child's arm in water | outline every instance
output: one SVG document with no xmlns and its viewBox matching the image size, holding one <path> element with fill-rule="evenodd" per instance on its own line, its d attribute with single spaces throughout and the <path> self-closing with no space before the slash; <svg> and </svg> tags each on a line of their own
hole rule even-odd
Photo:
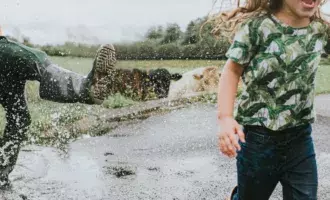
<svg viewBox="0 0 330 200">
<path fill-rule="evenodd" d="M 245 138 L 244 134 L 239 125 L 236 121 L 233 116 L 234 104 L 236 96 L 238 85 L 239 80 L 241 75 L 243 71 L 243 67 L 239 64 L 229 59 L 225 65 L 219 81 L 218 98 L 218 121 L 220 126 L 219 137 L 219 145 L 221 152 L 230 157 L 236 157 L 236 150 L 240 150 L 240 146 L 235 136 L 237 134 L 242 142 L 245 142 Z"/>
</svg>

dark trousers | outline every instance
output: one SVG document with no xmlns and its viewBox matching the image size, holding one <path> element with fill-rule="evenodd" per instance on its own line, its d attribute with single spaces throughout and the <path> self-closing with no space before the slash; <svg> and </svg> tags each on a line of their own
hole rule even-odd
<svg viewBox="0 0 330 200">
<path fill-rule="evenodd" d="M 0 140 L 0 186 L 4 184 L 8 179 L 8 175 L 13 169 L 17 159 L 21 143 L 26 139 L 25 135 L 31 120 L 24 92 L 25 90 L 25 84 L 27 80 L 40 81 L 40 86 L 39 93 L 41 98 L 47 100 L 64 103 L 73 103 L 77 102 L 93 104 L 88 91 L 90 82 L 89 78 L 62 68 L 52 63 L 44 52 L 34 49 L 25 46 L 8 40 L 4 37 L 0 37 L 0 103 L 4 108 L 6 112 L 6 127 L 3 136 Z"/>
<path fill-rule="evenodd" d="M 233 199 L 236 200 L 265 200 L 269 199 L 277 184 L 280 183 L 283 187 L 283 200 L 317 200 L 318 176 L 313 141 L 311 135 L 312 129 L 311 124 L 276 132 L 256 126 L 247 126 L 243 128 L 246 135 L 246 144 L 240 143 L 242 150 L 238 152 L 237 161 L 238 185 L 238 190 Z"/>
</svg>

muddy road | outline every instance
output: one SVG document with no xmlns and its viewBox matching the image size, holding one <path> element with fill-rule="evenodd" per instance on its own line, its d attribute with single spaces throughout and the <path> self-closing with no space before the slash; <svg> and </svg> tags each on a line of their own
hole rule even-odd
<svg viewBox="0 0 330 200">
<path fill-rule="evenodd" d="M 37 200 L 108 200 L 162 199 L 177 200 L 224 199 L 228 192 L 236 183 L 236 173 L 235 160 L 226 158 L 220 154 L 217 148 L 216 128 L 216 106 L 212 104 L 198 104 L 160 115 L 153 116 L 147 119 L 132 122 L 121 126 L 104 136 L 80 139 L 70 144 L 68 154 L 64 154 L 57 149 L 46 147 L 27 146 L 20 154 L 18 164 L 10 177 L 13 184 L 12 190 L 1 192 L 0 198 L 10 200 L 18 200 L 22 199 Z M 320 186 L 319 191 L 319 199 L 323 200 L 330 199 L 330 149 L 329 145 L 330 137 L 330 120 L 326 118 L 319 118 L 313 129 L 319 167 Z M 279 184 L 271 199 L 282 199 L 280 186 Z"/>
</svg>

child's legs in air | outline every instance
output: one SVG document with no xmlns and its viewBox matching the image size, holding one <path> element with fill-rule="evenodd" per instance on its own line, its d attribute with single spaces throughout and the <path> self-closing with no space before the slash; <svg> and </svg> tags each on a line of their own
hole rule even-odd
<svg viewBox="0 0 330 200">
<path fill-rule="evenodd" d="M 106 89 L 112 84 L 113 78 L 111 75 L 116 62 L 115 53 L 115 48 L 111 45 L 103 45 L 96 53 L 96 55 L 91 72 L 86 76 L 64 69 L 53 63 L 45 53 L 36 49 L 25 46 L 21 44 L 9 41 L 5 38 L 0 39 L 0 57 L 3 61 L 2 65 L 7 65 L 1 69 L 0 68 L 1 75 L 19 77 L 20 80 L 36 80 L 40 82 L 40 97 L 47 100 L 65 103 L 73 103 L 77 102 L 91 104 L 101 104 L 108 95 L 109 90 Z"/>
<path fill-rule="evenodd" d="M 270 132 L 263 128 L 249 127 L 245 127 L 244 131 L 246 135 L 246 143 L 241 143 L 242 149 L 238 154 L 237 159 L 238 189 L 234 193 L 232 199 L 237 200 L 247 200 L 251 199 L 258 200 L 268 200 L 272 194 L 279 181 L 283 187 L 283 196 L 284 200 L 298 199 L 315 200 L 317 195 L 317 172 L 314 147 L 311 135 L 311 126 L 309 126 L 298 127 L 280 132 Z"/>
<path fill-rule="evenodd" d="M 88 75 L 84 76 L 62 68 L 55 64 L 44 65 L 44 73 L 41 74 L 40 85 L 40 97 L 47 100 L 65 103 L 73 103 L 77 102 L 89 104 L 101 104 L 106 97 L 110 94 L 110 87 L 115 80 L 114 75 L 114 69 L 116 60 L 114 47 L 111 45 L 103 45 L 98 51 L 94 60 L 92 69 Z"/>
</svg>

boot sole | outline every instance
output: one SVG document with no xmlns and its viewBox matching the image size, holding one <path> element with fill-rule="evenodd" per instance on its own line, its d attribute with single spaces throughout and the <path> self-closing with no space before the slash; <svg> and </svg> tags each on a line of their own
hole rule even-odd
<svg viewBox="0 0 330 200">
<path fill-rule="evenodd" d="M 97 52 L 94 62 L 93 71 L 93 75 L 91 89 L 92 98 L 96 104 L 102 104 L 104 100 L 107 96 L 107 86 L 110 80 L 109 78 L 113 72 L 115 67 L 116 62 L 116 58 L 115 49 L 112 44 L 105 44 L 107 45 L 102 45 Z"/>
</svg>

